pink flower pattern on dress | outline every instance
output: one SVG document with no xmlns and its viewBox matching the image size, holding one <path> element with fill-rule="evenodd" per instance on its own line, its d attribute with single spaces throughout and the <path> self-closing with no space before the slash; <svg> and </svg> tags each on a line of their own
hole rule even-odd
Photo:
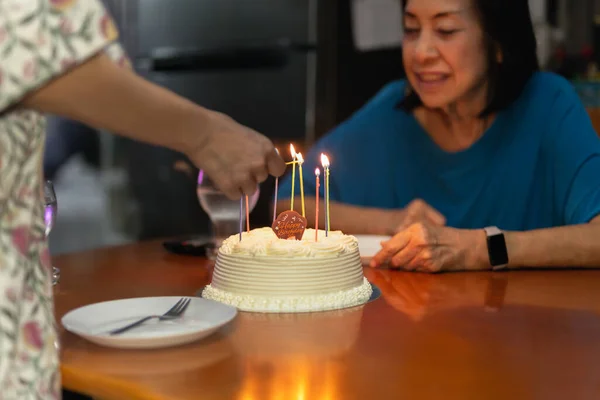
<svg viewBox="0 0 600 400">
<path fill-rule="evenodd" d="M 35 60 L 32 59 L 27 61 L 24 65 L 23 72 L 22 76 L 24 77 L 26 81 L 30 81 L 34 79 L 37 73 L 37 66 Z"/>
<path fill-rule="evenodd" d="M 64 35 L 68 35 L 72 33 L 73 31 L 73 27 L 70 21 L 66 18 L 64 18 L 61 22 L 60 27 L 61 31 Z"/>
<path fill-rule="evenodd" d="M 118 35 L 102 4 L 97 0 L 0 0 L 0 101 L 0 316 L 0 399 L 60 399 L 60 376 L 57 350 L 54 344 L 56 336 L 51 283 L 51 261 L 44 233 L 41 165 L 45 138 L 45 120 L 41 114 L 15 106 L 20 99 L 95 54 L 104 51 L 117 63 L 122 63 L 123 53 L 118 43 L 112 43 Z"/>
<path fill-rule="evenodd" d="M 35 321 L 28 321 L 23 327 L 23 331 L 22 335 L 26 344 L 31 347 L 38 350 L 42 349 L 44 342 L 42 336 L 42 332 L 39 324 Z"/>
<path fill-rule="evenodd" d="M 14 287 L 10 287 L 6 290 L 5 295 L 6 299 L 7 299 L 12 303 L 16 303 L 18 299 L 17 298 L 17 293 L 15 288 Z"/>
<path fill-rule="evenodd" d="M 25 226 L 18 226 L 13 230 L 12 235 L 12 243 L 14 247 L 18 250 L 21 255 L 26 256 L 29 248 L 30 234 L 29 227 Z"/>
</svg>

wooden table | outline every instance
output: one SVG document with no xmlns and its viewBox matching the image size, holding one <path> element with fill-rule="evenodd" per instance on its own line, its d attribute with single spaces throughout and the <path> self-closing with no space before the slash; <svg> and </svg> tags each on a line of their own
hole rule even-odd
<svg viewBox="0 0 600 400">
<path fill-rule="evenodd" d="M 428 399 L 492 400 L 497 399 L 599 399 L 600 392 L 600 271 L 530 271 L 499 273 L 461 273 L 434 275 L 374 270 L 364 272 L 382 291 L 382 297 L 362 307 L 332 312 L 305 314 L 263 314 L 241 313 L 232 324 L 203 341 L 177 348 L 146 351 L 121 351 L 97 346 L 61 330 L 63 383 L 66 388 L 104 399 L 237 399 L 241 400 Z M 62 271 L 62 280 L 56 290 L 56 312 L 58 320 L 70 309 L 95 302 L 130 297 L 162 295 L 192 295 L 210 280 L 211 266 L 207 260 L 167 254 L 158 241 L 55 257 L 54 262 Z"/>
</svg>

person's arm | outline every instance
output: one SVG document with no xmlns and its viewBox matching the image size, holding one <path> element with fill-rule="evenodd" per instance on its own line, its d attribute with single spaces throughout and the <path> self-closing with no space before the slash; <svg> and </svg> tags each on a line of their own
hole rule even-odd
<svg viewBox="0 0 600 400">
<path fill-rule="evenodd" d="M 128 64 L 116 41 L 118 33 L 109 15 L 98 0 L 59 2 L 28 0 L 6 0 L 0 3 L 0 27 L 8 32 L 5 40 L 0 42 L 0 56 L 2 81 L 0 85 L 0 113 L 23 108 L 49 113 L 79 121 L 96 128 L 101 128 L 149 143 L 164 146 L 186 154 L 195 165 L 204 171 L 230 199 L 239 199 L 240 195 L 255 193 L 258 184 L 266 179 L 269 174 L 279 176 L 285 171 L 285 165 L 269 139 L 223 115 L 203 108 L 139 77 L 133 72 L 118 66 Z"/>
<path fill-rule="evenodd" d="M 421 199 L 414 199 L 405 208 L 392 210 L 379 208 L 356 206 L 330 200 L 331 224 L 331 230 L 340 230 L 348 234 L 393 235 L 413 223 L 425 221 L 437 226 L 445 226 L 446 220 L 443 215 Z M 315 216 L 316 212 L 315 197 L 305 197 L 305 208 L 308 226 L 314 227 Z M 319 229 L 325 229 L 325 213 L 324 206 L 320 198 L 319 213 Z M 277 207 L 278 213 L 288 210 L 290 206 L 290 199 L 278 201 Z M 295 198 L 295 205 L 301 205 L 301 197 L 299 196 Z"/>
<path fill-rule="evenodd" d="M 398 233 L 390 240 L 383 244 L 382 248 L 373 258 L 370 265 L 374 267 L 386 264 L 407 270 L 429 272 L 471 270 L 488 270 L 492 268 L 489 259 L 486 234 L 483 229 L 474 229 L 470 230 L 436 226 L 425 223 L 417 223 Z M 582 268 L 600 268 L 600 215 L 589 223 L 526 231 L 504 231 L 509 262 L 507 268 L 516 269 L 559 268 L 573 267 Z"/>
<path fill-rule="evenodd" d="M 331 230 L 340 230 L 347 234 L 359 234 L 390 235 L 395 233 L 394 229 L 398 224 L 399 214 L 389 210 L 375 208 L 359 207 L 332 201 L 330 203 L 330 212 Z M 305 209 L 308 226 L 314 228 L 316 210 L 315 197 L 305 197 Z M 325 207 L 320 196 L 319 215 L 319 229 L 325 229 Z M 277 201 L 277 212 L 280 213 L 290 209 L 290 199 Z M 294 199 L 296 206 L 294 207 L 300 214 L 300 203 L 301 199 L 299 195 Z"/>
<path fill-rule="evenodd" d="M 593 219 L 591 223 L 520 232 L 504 232 L 509 258 L 508 268 L 562 268 L 567 267 L 596 268 L 600 267 L 600 216 Z M 483 231 L 478 231 L 476 235 L 477 262 L 473 269 L 489 269 L 490 265 L 487 251 L 486 236 Z"/>
<path fill-rule="evenodd" d="M 205 170 L 219 188 L 232 199 L 239 198 L 240 193 L 251 194 L 256 190 L 256 185 L 266 179 L 268 174 L 281 175 L 286 167 L 275 151 L 271 142 L 263 136 L 237 123 L 228 117 L 201 107 L 167 90 L 145 80 L 128 70 L 120 68 L 105 55 L 100 54 L 52 81 L 21 100 L 21 106 L 74 119 L 98 128 L 106 129 L 137 140 L 170 148 L 185 154 L 199 167 Z"/>
<path fill-rule="evenodd" d="M 102 52 L 98 55 L 45 85 L 25 98 L 21 103 L 23 107 L 62 116 L 82 122 L 88 125 L 125 135 L 131 138 L 170 148 L 177 151 L 187 152 L 190 148 L 202 146 L 205 134 L 209 130 L 213 113 L 198 106 L 193 103 L 143 79 L 132 72 L 119 67 Z"/>
</svg>

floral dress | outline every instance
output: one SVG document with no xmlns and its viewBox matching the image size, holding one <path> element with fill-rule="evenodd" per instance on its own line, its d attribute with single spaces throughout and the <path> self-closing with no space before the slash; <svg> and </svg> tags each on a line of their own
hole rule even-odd
<svg viewBox="0 0 600 400">
<path fill-rule="evenodd" d="M 23 97 L 96 54 L 104 50 L 117 62 L 126 63 L 126 58 L 116 42 L 117 31 L 111 18 L 98 0 L 0 0 L 0 399 L 51 399 L 60 397 L 60 378 L 51 282 L 50 260 L 44 233 L 41 167 L 45 140 L 45 118 L 37 112 L 20 107 L 19 102 Z"/>
</svg>

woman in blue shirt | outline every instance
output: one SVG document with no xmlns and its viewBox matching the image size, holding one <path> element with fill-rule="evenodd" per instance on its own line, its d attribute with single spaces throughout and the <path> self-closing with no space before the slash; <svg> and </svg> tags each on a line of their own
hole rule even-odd
<svg viewBox="0 0 600 400">
<path fill-rule="evenodd" d="M 324 152 L 331 160 L 331 227 L 352 233 L 394 234 L 373 259 L 372 267 L 385 263 L 410 270 L 430 271 L 525 267 L 600 267 L 600 141 L 581 102 L 569 82 L 553 74 L 540 72 L 536 56 L 536 43 L 527 1 L 517 0 L 404 0 L 404 19 L 403 60 L 408 80 L 390 83 L 359 111 L 317 143 L 306 157 L 305 170 L 310 171 Z M 279 210 L 289 207 L 290 177 L 280 188 Z M 311 178 L 305 181 L 305 194 L 314 197 L 315 189 Z M 306 200 L 309 222 L 313 216 L 313 199 Z"/>
</svg>

